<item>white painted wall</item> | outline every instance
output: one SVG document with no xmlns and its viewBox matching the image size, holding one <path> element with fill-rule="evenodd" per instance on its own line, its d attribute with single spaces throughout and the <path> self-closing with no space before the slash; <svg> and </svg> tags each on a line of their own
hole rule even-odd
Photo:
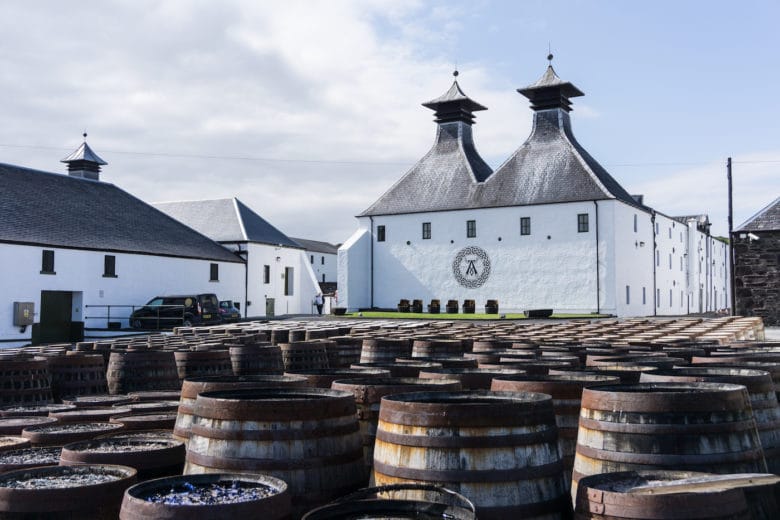
<svg viewBox="0 0 780 520">
<path fill-rule="evenodd" d="M 337 254 L 326 253 L 307 250 L 305 253 L 307 257 L 318 282 L 337 282 L 338 280 L 337 274 L 338 256 Z"/>
<path fill-rule="evenodd" d="M 0 340 L 15 340 L 29 342 L 31 331 L 29 326 L 23 334 L 13 324 L 13 301 L 35 302 L 35 322 L 39 321 L 41 291 L 66 291 L 75 292 L 73 321 L 84 321 L 87 328 L 103 328 L 107 327 L 106 308 L 88 306 L 123 305 L 142 305 L 157 295 L 192 293 L 214 293 L 221 299 L 232 299 L 244 305 L 244 265 L 235 263 L 134 254 L 114 253 L 5 244 L 0 244 L 0 288 Z M 40 274 L 43 249 L 55 250 L 55 275 Z M 104 277 L 104 257 L 107 253 L 116 256 L 116 278 Z M 123 328 L 128 326 L 126 318 L 132 309 L 126 308 L 112 309 L 111 321 L 120 321 Z M 210 281 L 210 263 L 219 263 L 219 281 Z M 12 346 L 1 342 L 0 346 Z"/>
<path fill-rule="evenodd" d="M 338 252 L 338 297 L 335 302 L 337 307 L 346 307 L 350 312 L 362 308 L 368 308 L 371 303 L 371 249 L 373 237 L 370 228 L 366 227 L 367 219 L 362 219 L 360 223 L 360 227 L 348 240 L 343 243 Z"/>
<path fill-rule="evenodd" d="M 653 314 L 653 237 L 654 233 L 651 214 L 619 201 L 609 203 L 615 207 L 614 218 L 614 247 L 616 260 L 613 270 L 615 281 L 614 295 L 617 302 L 616 314 L 620 316 L 645 316 Z"/>
</svg>

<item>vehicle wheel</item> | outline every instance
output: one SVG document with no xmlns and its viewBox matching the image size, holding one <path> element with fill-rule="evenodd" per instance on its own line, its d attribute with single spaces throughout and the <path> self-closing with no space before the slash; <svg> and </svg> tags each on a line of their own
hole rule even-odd
<svg viewBox="0 0 780 520">
<path fill-rule="evenodd" d="M 192 317 L 188 316 L 186 316 L 183 321 L 182 324 L 182 326 L 187 327 L 192 327 L 193 323 L 192 322 Z"/>
<path fill-rule="evenodd" d="M 141 320 L 139 319 L 133 319 L 131 322 L 131 327 L 136 329 L 140 329 L 143 328 L 143 324 Z"/>
</svg>

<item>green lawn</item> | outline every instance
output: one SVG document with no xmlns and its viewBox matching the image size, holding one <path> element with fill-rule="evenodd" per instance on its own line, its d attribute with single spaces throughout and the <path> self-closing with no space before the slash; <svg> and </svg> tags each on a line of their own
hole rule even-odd
<svg viewBox="0 0 780 520">
<path fill-rule="evenodd" d="M 365 311 L 361 313 L 347 313 L 342 317 L 367 318 L 385 318 L 408 319 L 452 320 L 495 320 L 499 319 L 500 314 L 486 314 L 482 313 L 468 314 L 459 313 L 455 314 L 442 313 L 438 314 L 420 313 L 409 313 L 369 311 Z M 552 318 L 605 318 L 609 315 L 585 314 L 553 314 Z M 523 313 L 505 313 L 505 319 L 510 320 L 526 319 Z"/>
</svg>

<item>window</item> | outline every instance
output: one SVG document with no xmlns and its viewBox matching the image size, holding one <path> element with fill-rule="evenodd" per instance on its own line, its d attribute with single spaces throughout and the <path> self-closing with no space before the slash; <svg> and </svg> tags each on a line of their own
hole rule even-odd
<svg viewBox="0 0 780 520">
<path fill-rule="evenodd" d="M 656 250 L 656 266 L 660 266 L 660 251 Z"/>
<path fill-rule="evenodd" d="M 638 231 L 638 217 L 635 213 L 633 216 L 633 229 L 635 233 Z"/>
<path fill-rule="evenodd" d="M 103 277 L 117 277 L 116 272 L 116 259 L 114 255 L 104 255 L 104 270 Z"/>
<path fill-rule="evenodd" d="M 321 265 L 325 265 L 325 257 L 323 256 L 321 256 Z"/>
<path fill-rule="evenodd" d="M 384 242 L 386 238 L 385 226 L 384 225 L 381 225 L 377 226 L 377 241 L 380 242 Z"/>
<path fill-rule="evenodd" d="M 684 291 L 681 291 L 680 296 L 681 294 L 680 301 L 680 307 L 683 307 L 684 295 Z"/>
<path fill-rule="evenodd" d="M 56 274 L 54 268 L 54 250 L 42 250 L 42 265 L 40 273 L 43 274 Z"/>
<path fill-rule="evenodd" d="M 627 305 L 630 304 L 630 287 L 628 284 L 626 287 L 626 303 Z"/>
<path fill-rule="evenodd" d="M 310 255 L 310 264 L 314 265 L 314 255 Z"/>
<path fill-rule="evenodd" d="M 660 308 L 660 289 L 657 289 L 656 296 L 656 306 Z"/>
<path fill-rule="evenodd" d="M 285 272 L 284 276 L 285 280 L 285 285 L 284 296 L 292 296 L 293 294 L 294 271 L 294 267 L 285 267 Z"/>
<path fill-rule="evenodd" d="M 269 284 L 270 282 L 270 265 L 264 265 L 263 272 L 263 283 L 265 284 Z"/>
<path fill-rule="evenodd" d="M 210 266 L 210 281 L 218 281 L 219 279 L 219 265 L 216 263 L 211 263 Z"/>
<path fill-rule="evenodd" d="M 520 220 L 520 234 L 523 235 L 530 235 L 531 233 L 531 221 L 530 217 L 521 217 Z"/>
<path fill-rule="evenodd" d="M 423 222 L 422 225 L 422 239 L 431 239 L 431 223 L 429 222 Z"/>
<path fill-rule="evenodd" d="M 671 288 L 669 291 L 669 307 L 671 308 L 673 305 L 673 292 Z"/>
<path fill-rule="evenodd" d="M 672 255 L 670 252 L 669 257 L 669 268 L 671 271 L 672 267 Z"/>
<path fill-rule="evenodd" d="M 326 281 L 326 275 L 324 274 L 322 274 L 322 283 L 325 283 Z"/>
<path fill-rule="evenodd" d="M 466 222 L 467 228 L 467 238 L 475 238 L 476 236 L 476 221 L 474 220 L 469 220 Z"/>
<path fill-rule="evenodd" d="M 660 231 L 660 227 L 659 223 L 656 222 L 655 225 L 655 231 L 656 235 L 658 235 Z"/>
<path fill-rule="evenodd" d="M 670 227 L 668 230 L 668 238 L 671 239 L 672 239 L 672 230 Z"/>
<path fill-rule="evenodd" d="M 588 232 L 589 228 L 588 214 L 578 214 L 577 216 L 578 228 L 578 232 Z"/>
<path fill-rule="evenodd" d="M 646 287 L 642 287 L 642 304 L 645 305 L 646 305 Z"/>
<path fill-rule="evenodd" d="M 684 271 L 684 267 L 683 258 L 681 255 L 680 260 L 680 271 Z"/>
</svg>

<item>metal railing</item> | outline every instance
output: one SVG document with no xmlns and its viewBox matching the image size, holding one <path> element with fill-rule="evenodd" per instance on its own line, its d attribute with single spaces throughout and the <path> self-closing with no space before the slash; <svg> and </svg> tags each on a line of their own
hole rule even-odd
<svg viewBox="0 0 780 520">
<path fill-rule="evenodd" d="M 86 325 L 87 320 L 105 320 L 105 328 L 111 328 L 112 319 L 120 322 L 126 320 L 131 328 L 146 329 L 155 329 L 170 328 L 184 323 L 186 307 L 183 305 L 156 305 L 152 306 L 146 305 L 84 305 L 85 311 L 89 309 L 105 309 L 105 315 L 89 316 L 85 315 L 84 320 Z M 132 315 L 136 309 L 149 308 L 155 311 L 154 315 L 133 318 Z M 169 323 L 173 321 L 173 325 L 162 327 L 161 322 Z M 139 327 L 133 326 L 136 321 L 142 326 Z M 180 315 L 175 311 L 180 309 Z M 165 315 L 160 314 L 165 310 Z M 116 311 L 112 316 L 112 310 Z M 125 308 L 125 312 L 120 310 Z"/>
</svg>

